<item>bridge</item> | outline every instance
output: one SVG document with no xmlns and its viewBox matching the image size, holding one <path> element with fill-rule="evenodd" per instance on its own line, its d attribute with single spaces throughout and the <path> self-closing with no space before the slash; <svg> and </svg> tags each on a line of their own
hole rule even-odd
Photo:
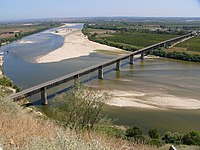
<svg viewBox="0 0 200 150">
<path fill-rule="evenodd" d="M 16 101 L 35 95 L 39 93 L 41 94 L 41 104 L 43 105 L 47 105 L 48 103 L 47 94 L 47 90 L 49 89 L 57 86 L 70 81 L 73 80 L 77 80 L 78 78 L 93 72 L 97 71 L 98 73 L 98 79 L 103 79 L 104 68 L 114 64 L 116 64 L 116 70 L 119 71 L 120 71 L 121 67 L 121 61 L 128 59 L 130 64 L 134 64 L 134 56 L 137 55 L 141 55 L 140 58 L 144 60 L 144 56 L 147 55 L 153 50 L 163 47 L 167 47 L 173 43 L 175 43 L 184 39 L 195 35 L 194 33 L 190 33 L 182 36 L 181 36 L 168 40 L 155 44 L 131 53 L 124 56 L 121 56 L 108 61 L 77 71 L 66 75 L 55 79 L 36 86 L 29 88 L 18 93 L 15 93 L 9 97 L 15 101 Z"/>
</svg>

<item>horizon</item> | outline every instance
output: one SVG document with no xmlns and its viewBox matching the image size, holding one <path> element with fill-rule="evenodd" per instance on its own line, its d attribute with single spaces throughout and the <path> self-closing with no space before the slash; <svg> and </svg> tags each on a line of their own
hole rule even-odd
<svg viewBox="0 0 200 150">
<path fill-rule="evenodd" d="M 190 0 L 192 1 L 184 0 L 171 0 L 165 1 L 153 0 L 150 2 L 146 0 L 135 1 L 129 0 L 122 1 L 118 0 L 108 0 L 110 1 L 102 0 L 96 0 L 91 2 L 80 0 L 76 0 L 72 2 L 67 2 L 63 0 L 53 1 L 55 0 L 48 0 L 41 1 L 37 0 L 30 2 L 23 0 L 11 2 L 11 0 L 3 1 L 1 5 L 2 7 L 0 11 L 0 21 L 8 20 L 12 21 L 13 20 L 40 19 L 44 19 L 53 18 L 57 19 L 62 18 L 84 18 L 117 17 L 134 17 L 169 18 L 173 17 L 184 18 L 200 18 L 200 0 Z M 13 11 L 7 11 L 11 9 Z"/>
<path fill-rule="evenodd" d="M 178 17 L 174 16 L 173 18 L 173 16 L 169 17 L 168 16 L 164 17 L 157 17 L 151 16 L 153 17 L 145 16 L 91 16 L 89 17 L 68 17 L 58 18 L 60 17 L 56 18 L 29 18 L 15 19 L 1 20 L 0 18 L 0 22 L 21 22 L 26 21 L 24 22 L 28 21 L 26 22 L 33 21 L 44 21 L 59 20 L 59 19 L 62 20 L 62 19 L 65 20 L 70 19 L 74 19 L 74 21 L 78 21 L 82 19 L 102 19 L 100 18 L 105 19 L 123 19 L 127 18 L 131 19 L 129 18 L 136 19 L 143 19 L 147 18 L 152 19 L 156 18 L 161 19 L 176 19 L 174 18 L 183 19 L 197 19 L 193 21 L 197 21 L 200 20 L 200 17 Z"/>
</svg>

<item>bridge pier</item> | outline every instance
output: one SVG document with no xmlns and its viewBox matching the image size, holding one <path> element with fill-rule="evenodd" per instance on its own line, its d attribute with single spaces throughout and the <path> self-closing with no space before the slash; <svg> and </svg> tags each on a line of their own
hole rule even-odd
<svg viewBox="0 0 200 150">
<path fill-rule="evenodd" d="M 98 79 L 103 79 L 103 66 L 100 66 L 98 69 Z"/>
<path fill-rule="evenodd" d="M 140 59 L 141 58 L 143 61 L 144 57 L 144 51 L 143 53 L 142 51 Z"/>
<path fill-rule="evenodd" d="M 134 64 L 134 55 L 130 55 L 130 64 Z"/>
<path fill-rule="evenodd" d="M 164 48 L 168 48 L 168 43 L 164 43 Z"/>
<path fill-rule="evenodd" d="M 120 71 L 121 67 L 121 62 L 122 61 L 118 60 L 116 62 L 116 71 Z"/>
<path fill-rule="evenodd" d="M 48 105 L 48 101 L 47 96 L 46 87 L 42 87 L 44 88 L 41 88 L 41 104 L 44 105 Z"/>
<path fill-rule="evenodd" d="M 152 49 L 147 52 L 151 55 L 153 54 L 153 50 Z"/>
<path fill-rule="evenodd" d="M 77 76 L 74 76 L 74 86 L 76 86 L 79 82 L 79 75 L 75 75 Z"/>
</svg>

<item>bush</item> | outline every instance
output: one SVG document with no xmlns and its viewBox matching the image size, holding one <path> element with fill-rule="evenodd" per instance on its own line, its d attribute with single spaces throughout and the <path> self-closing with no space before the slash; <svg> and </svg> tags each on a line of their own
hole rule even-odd
<svg viewBox="0 0 200 150">
<path fill-rule="evenodd" d="M 190 145 L 200 145 L 200 133 L 196 131 L 192 131 L 184 135 L 182 140 L 183 144 Z"/>
<path fill-rule="evenodd" d="M 172 134 L 169 130 L 168 132 L 166 132 L 162 138 L 162 140 L 164 140 L 167 145 L 169 143 L 178 145 L 182 144 L 183 135 L 177 132 L 173 133 Z"/>
<path fill-rule="evenodd" d="M 160 137 L 160 133 L 159 133 L 157 128 L 153 129 L 150 129 L 148 133 L 149 137 L 153 139 L 159 139 Z"/>
<path fill-rule="evenodd" d="M 3 86 L 12 86 L 12 81 L 8 78 L 4 76 L 0 77 L 0 85 Z"/>
<path fill-rule="evenodd" d="M 142 129 L 140 127 L 136 126 L 129 128 L 126 130 L 126 136 L 129 137 L 133 137 L 134 139 L 138 139 L 142 137 L 143 133 Z"/>
<path fill-rule="evenodd" d="M 125 132 L 124 130 L 114 126 L 104 125 L 106 126 L 100 126 L 95 129 L 96 132 L 97 130 L 97 132 L 105 134 L 109 136 L 123 139 L 126 139 Z"/>
<path fill-rule="evenodd" d="M 154 146 L 160 147 L 166 143 L 160 139 L 152 139 L 150 142 L 151 145 L 156 145 Z"/>
<path fill-rule="evenodd" d="M 58 98 L 57 97 L 56 102 L 54 105 L 55 109 L 61 113 L 58 115 L 62 115 L 67 124 L 73 127 L 73 128 L 82 129 L 93 129 L 94 125 L 98 124 L 104 118 L 103 111 L 104 106 L 106 101 L 110 99 L 111 95 L 106 91 L 92 89 L 92 88 L 84 86 L 85 85 L 76 84 L 76 86 L 68 93 L 66 93 L 62 95 Z"/>
</svg>

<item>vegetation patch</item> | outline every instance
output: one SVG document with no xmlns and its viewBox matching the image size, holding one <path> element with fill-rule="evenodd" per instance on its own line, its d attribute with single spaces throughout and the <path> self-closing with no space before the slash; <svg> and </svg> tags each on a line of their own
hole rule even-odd
<svg viewBox="0 0 200 150">
<path fill-rule="evenodd" d="M 181 43 L 180 43 L 177 45 L 175 46 L 178 47 L 185 48 L 189 51 L 200 52 L 200 36 L 196 37 L 195 37 Z"/>
<path fill-rule="evenodd" d="M 156 50 L 152 51 L 152 54 L 158 56 L 167 58 L 176 59 L 187 61 L 196 62 L 200 62 L 200 55 L 198 54 L 191 54 L 186 52 L 176 51 L 169 51 L 161 49 L 162 50 Z"/>
</svg>

